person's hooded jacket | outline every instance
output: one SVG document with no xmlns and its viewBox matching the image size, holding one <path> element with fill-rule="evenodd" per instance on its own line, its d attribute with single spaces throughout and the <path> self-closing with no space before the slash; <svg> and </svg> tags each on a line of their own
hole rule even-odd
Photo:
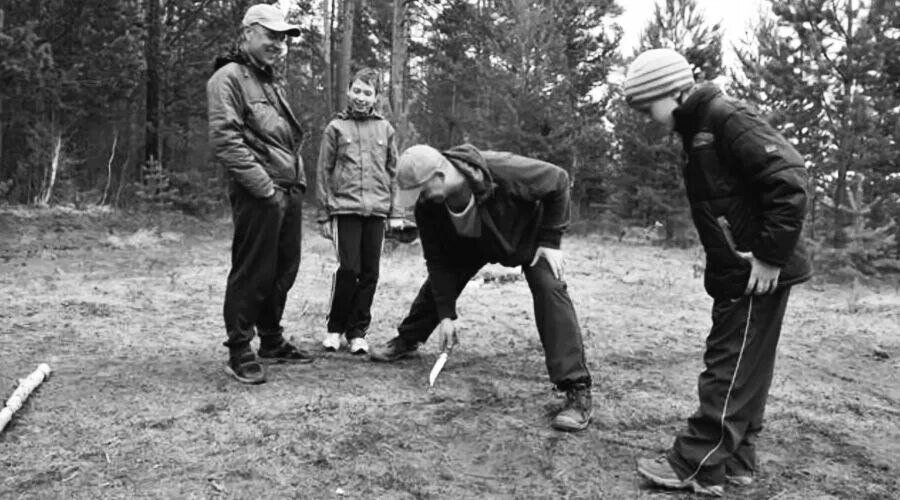
<svg viewBox="0 0 900 500">
<path fill-rule="evenodd" d="M 415 215 L 436 307 L 440 318 L 456 318 L 455 304 L 458 293 L 455 276 L 461 269 L 473 270 L 489 262 L 511 267 L 530 264 L 538 247 L 559 248 L 562 236 L 569 223 L 570 201 L 569 178 L 565 170 L 550 163 L 506 152 L 480 151 L 472 145 L 466 144 L 441 152 L 467 180 L 475 198 L 475 204 L 481 227 L 481 235 L 476 238 L 460 236 L 456 231 L 445 204 L 426 201 L 421 197 L 415 206 Z"/>
<path fill-rule="evenodd" d="M 751 265 L 736 252 L 751 252 L 757 259 L 780 268 L 778 286 L 788 286 L 809 280 L 811 270 L 801 239 L 807 200 L 807 174 L 802 157 L 786 139 L 744 105 L 727 99 L 716 86 L 709 84 L 697 87 L 674 112 L 676 131 L 681 135 L 687 159 L 683 173 L 692 216 L 706 254 L 705 288 L 713 298 L 736 298 L 743 294 L 748 283 Z"/>
<path fill-rule="evenodd" d="M 209 138 L 215 160 L 224 167 L 234 181 L 256 197 L 266 197 L 276 187 L 300 186 L 305 189 L 306 181 L 300 151 L 303 132 L 285 97 L 283 90 L 271 68 L 262 68 L 240 49 L 216 60 L 214 73 L 207 83 Z"/>
<path fill-rule="evenodd" d="M 352 215 L 386 217 L 400 217 L 404 215 L 395 210 L 392 202 L 396 191 L 396 167 L 397 153 L 394 141 L 394 129 L 391 124 L 376 112 L 360 113 L 347 110 L 336 115 L 324 129 L 317 164 L 316 190 L 319 207 L 317 215 L 318 222 L 326 222 L 334 215 Z"/>
</svg>

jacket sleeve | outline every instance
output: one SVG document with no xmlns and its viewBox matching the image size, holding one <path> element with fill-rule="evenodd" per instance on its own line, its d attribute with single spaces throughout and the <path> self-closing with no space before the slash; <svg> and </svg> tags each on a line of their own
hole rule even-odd
<svg viewBox="0 0 900 500">
<path fill-rule="evenodd" d="M 751 251 L 756 258 L 773 265 L 783 267 L 793 253 L 801 234 L 806 211 L 807 197 L 806 189 L 807 175 L 803 158 L 785 138 L 767 123 L 746 108 L 737 107 L 725 120 L 721 127 L 725 143 L 743 178 L 747 180 L 760 205 L 762 218 L 760 231 L 751 244 Z"/>
<path fill-rule="evenodd" d="M 537 241 L 539 246 L 557 249 L 560 248 L 562 236 L 569 224 L 570 210 L 570 193 L 568 173 L 563 169 L 555 165 L 542 161 L 512 155 L 512 162 L 521 164 L 512 169 L 515 180 L 512 185 L 516 195 L 529 201 L 539 201 L 543 206 L 543 214 L 541 222 L 538 228 Z"/>
<path fill-rule="evenodd" d="M 457 318 L 456 301 L 459 295 L 456 285 L 456 276 L 459 271 L 449 260 L 441 244 L 441 235 L 436 226 L 436 219 L 435 208 L 421 204 L 417 204 L 415 210 L 415 217 L 426 263 L 429 281 L 435 307 L 439 320 L 449 318 L 454 320 Z"/>
<path fill-rule="evenodd" d="M 390 198 L 390 209 L 389 216 L 393 218 L 403 218 L 406 214 L 393 204 L 398 190 L 397 179 L 397 163 L 398 153 L 395 141 L 395 131 L 393 127 L 388 125 L 387 152 L 385 168 L 389 176 Z"/>
<path fill-rule="evenodd" d="M 317 218 L 317 222 L 327 222 L 330 217 L 328 210 L 328 203 L 333 197 L 330 180 L 335 167 L 337 146 L 337 131 L 330 123 L 325 129 L 322 136 L 318 158 L 317 165 L 316 192 L 318 205 Z"/>
<path fill-rule="evenodd" d="M 270 196 L 274 191 L 274 183 L 245 141 L 242 98 L 236 82 L 232 76 L 225 71 L 219 71 L 212 76 L 207 84 L 208 115 L 209 125 L 209 138 L 215 159 L 223 166 L 233 179 L 245 188 L 253 195 L 261 198 Z"/>
</svg>

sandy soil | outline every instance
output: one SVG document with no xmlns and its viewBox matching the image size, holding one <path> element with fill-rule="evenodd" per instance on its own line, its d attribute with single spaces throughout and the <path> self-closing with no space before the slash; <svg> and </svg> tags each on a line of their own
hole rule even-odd
<svg viewBox="0 0 900 500">
<path fill-rule="evenodd" d="M 592 235 L 566 239 L 569 287 L 579 313 L 595 383 L 595 419 L 587 432 L 563 434 L 548 428 L 549 417 L 562 401 L 547 380 L 527 286 L 517 270 L 491 266 L 472 281 L 459 303 L 462 343 L 432 391 L 425 388 L 436 347 L 426 344 L 420 356 L 388 366 L 345 354 L 324 354 L 315 341 L 322 332 L 334 259 L 329 244 L 308 229 L 298 285 L 292 290 L 284 323 L 294 340 L 321 355 L 312 366 L 273 366 L 268 383 L 253 388 L 237 384 L 223 375 L 221 305 L 228 265 L 229 219 L 199 220 L 170 215 L 147 217 L 94 213 L 1 209 L 0 222 L 0 398 L 9 397 L 17 381 L 45 361 L 55 370 L 0 435 L 0 498 L 188 497 L 417 498 L 596 498 L 691 497 L 649 489 L 634 473 L 635 458 L 662 453 L 695 405 L 696 382 L 711 304 L 697 275 L 698 251 L 626 244 Z M 896 284 L 836 285 L 819 282 L 797 287 L 789 305 L 760 451 L 762 472 L 754 486 L 726 490 L 733 498 L 896 498 L 900 485 L 900 298 Z M 387 245 L 369 340 L 377 344 L 391 338 L 425 274 L 417 245 Z"/>
</svg>

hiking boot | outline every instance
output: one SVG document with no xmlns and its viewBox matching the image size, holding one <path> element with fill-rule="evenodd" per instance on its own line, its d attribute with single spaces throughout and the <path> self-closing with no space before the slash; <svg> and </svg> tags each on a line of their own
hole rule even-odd
<svg viewBox="0 0 900 500">
<path fill-rule="evenodd" d="M 370 357 L 373 361 L 388 362 L 392 362 L 407 356 L 418 350 L 418 342 L 409 342 L 399 336 L 388 341 L 384 346 L 374 348 L 370 352 Z"/>
<path fill-rule="evenodd" d="M 552 420 L 551 425 L 554 429 L 570 432 L 580 431 L 587 428 L 592 417 L 592 398 L 589 386 L 581 385 L 575 385 L 566 390 L 566 402 L 564 407 Z"/>
<path fill-rule="evenodd" d="M 307 352 L 296 347 L 282 339 L 280 344 L 273 348 L 265 345 L 261 345 L 258 352 L 260 358 L 267 362 L 276 363 L 293 363 L 304 364 L 311 363 L 314 358 Z"/>
<path fill-rule="evenodd" d="M 326 351 L 336 352 L 340 349 L 341 345 L 341 333 L 334 333 L 328 332 L 324 337 L 322 341 L 322 345 Z"/>
<path fill-rule="evenodd" d="M 349 349 L 350 353 L 355 355 L 364 354 L 369 352 L 369 347 L 368 343 L 364 337 L 351 338 L 349 345 Z"/>
<path fill-rule="evenodd" d="M 671 489 L 684 490 L 690 490 L 697 494 L 710 496 L 721 497 L 724 493 L 724 489 L 723 485 L 704 485 L 692 477 L 684 480 L 680 479 L 675 471 L 665 457 L 661 457 L 656 459 L 638 459 L 637 464 L 637 470 L 639 474 L 648 480 L 655 486 Z"/>
<path fill-rule="evenodd" d="M 225 372 L 240 382 L 247 384 L 260 384 L 266 382 L 266 374 L 265 367 L 259 363 L 256 353 L 248 347 L 244 349 L 230 352 L 229 360 L 225 367 Z"/>
</svg>

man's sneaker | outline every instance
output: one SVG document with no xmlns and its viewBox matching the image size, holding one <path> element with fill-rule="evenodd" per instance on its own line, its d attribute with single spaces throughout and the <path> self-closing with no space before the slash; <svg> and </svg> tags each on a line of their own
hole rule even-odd
<svg viewBox="0 0 900 500">
<path fill-rule="evenodd" d="M 240 382 L 247 384 L 260 384 L 266 382 L 266 374 L 265 367 L 258 362 L 257 355 L 249 348 L 238 351 L 234 351 L 230 353 L 229 360 L 225 367 L 225 372 Z"/>
<path fill-rule="evenodd" d="M 276 363 L 294 363 L 305 364 L 313 362 L 313 357 L 307 352 L 296 347 L 284 340 L 282 340 L 281 344 L 273 348 L 261 345 L 258 352 L 260 358 L 266 361 Z"/>
<path fill-rule="evenodd" d="M 592 398 L 589 386 L 579 385 L 569 388 L 566 392 L 566 403 L 562 410 L 555 416 L 551 423 L 552 427 L 558 430 L 573 432 L 583 430 L 587 428 L 592 417 Z"/>
<path fill-rule="evenodd" d="M 358 337 L 356 338 L 352 338 L 349 343 L 349 349 L 350 353 L 355 355 L 369 353 L 369 347 L 368 343 L 365 338 Z"/>
<path fill-rule="evenodd" d="M 341 346 L 341 333 L 332 333 L 328 332 L 324 337 L 322 341 L 322 345 L 325 350 L 329 351 L 334 352 L 339 350 Z"/>
<path fill-rule="evenodd" d="M 370 358 L 375 361 L 388 362 L 392 362 L 416 352 L 418 348 L 418 343 L 405 341 L 402 337 L 398 336 L 390 340 L 383 346 L 374 348 L 370 352 Z"/>
<path fill-rule="evenodd" d="M 656 486 L 671 489 L 686 490 L 690 490 L 698 494 L 710 496 L 721 497 L 724 493 L 724 489 L 723 485 L 703 485 L 695 479 L 688 479 L 684 480 L 680 479 L 665 457 L 661 457 L 656 459 L 638 459 L 637 466 L 638 473 Z"/>
</svg>

